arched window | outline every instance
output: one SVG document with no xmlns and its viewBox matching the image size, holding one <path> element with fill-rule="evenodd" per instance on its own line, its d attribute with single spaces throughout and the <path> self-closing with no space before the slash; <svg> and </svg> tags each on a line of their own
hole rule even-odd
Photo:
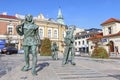
<svg viewBox="0 0 120 80">
<path fill-rule="evenodd" d="M 110 46 L 109 49 L 110 47 L 110 52 L 114 52 L 114 43 L 115 42 L 111 41 L 109 42 Z"/>
<path fill-rule="evenodd" d="M 64 39 L 65 36 L 65 31 L 62 31 L 62 35 Z"/>
<path fill-rule="evenodd" d="M 48 29 L 48 38 L 51 38 L 52 36 L 52 30 L 50 29 Z"/>
<path fill-rule="evenodd" d="M 40 29 L 40 38 L 43 38 L 43 29 Z"/>
<path fill-rule="evenodd" d="M 54 31 L 54 38 L 58 38 L 58 30 L 56 28 Z"/>
</svg>

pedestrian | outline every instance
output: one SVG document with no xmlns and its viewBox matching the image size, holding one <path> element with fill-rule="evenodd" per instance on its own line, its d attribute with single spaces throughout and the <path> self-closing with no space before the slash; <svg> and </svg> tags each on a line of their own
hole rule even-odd
<svg viewBox="0 0 120 80">
<path fill-rule="evenodd" d="M 117 57 L 119 53 L 118 48 L 119 47 L 115 46 L 115 51 L 116 57 Z"/>
</svg>

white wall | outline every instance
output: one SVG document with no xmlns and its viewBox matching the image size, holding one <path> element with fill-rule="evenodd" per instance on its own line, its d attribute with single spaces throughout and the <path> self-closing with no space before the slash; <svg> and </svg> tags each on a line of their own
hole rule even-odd
<svg viewBox="0 0 120 80">
<path fill-rule="evenodd" d="M 78 28 L 77 27 L 73 34 L 74 35 L 76 35 L 76 33 L 84 31 L 84 29 Z"/>
<path fill-rule="evenodd" d="M 120 23 L 113 22 L 115 23 L 110 23 L 103 26 L 103 35 L 106 36 L 104 35 L 109 35 L 108 31 L 108 27 L 111 27 L 112 29 L 112 34 L 115 34 L 119 32 L 120 30 Z"/>
</svg>

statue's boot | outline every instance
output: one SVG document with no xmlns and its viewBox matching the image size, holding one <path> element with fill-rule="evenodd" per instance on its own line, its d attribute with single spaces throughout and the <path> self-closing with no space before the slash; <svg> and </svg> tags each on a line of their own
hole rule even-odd
<svg viewBox="0 0 120 80">
<path fill-rule="evenodd" d="M 20 70 L 24 71 L 28 71 L 29 67 L 28 65 L 26 66 L 25 66 Z"/>
<path fill-rule="evenodd" d="M 58 58 L 55 58 L 55 60 L 58 60 Z"/>
<path fill-rule="evenodd" d="M 35 76 L 37 75 L 36 66 L 36 61 L 37 63 L 36 59 L 37 58 L 33 59 L 32 68 L 32 75 Z"/>
<path fill-rule="evenodd" d="M 66 63 L 67 62 L 63 60 L 62 63 L 62 65 L 65 65 Z"/>
<path fill-rule="evenodd" d="M 35 76 L 37 75 L 37 71 L 34 69 L 32 69 L 32 75 Z"/>
<path fill-rule="evenodd" d="M 76 63 L 75 62 L 71 62 L 72 65 L 76 65 Z"/>
<path fill-rule="evenodd" d="M 62 63 L 63 65 L 68 64 L 69 60 L 68 62 L 68 56 L 66 57 L 65 55 L 65 58 L 64 58 Z"/>
<path fill-rule="evenodd" d="M 35 76 L 37 75 L 37 72 L 36 71 L 32 71 L 32 75 Z"/>
<path fill-rule="evenodd" d="M 56 53 L 55 60 L 58 60 L 58 57 Z"/>
<path fill-rule="evenodd" d="M 62 63 L 62 65 L 65 65 L 67 63 Z"/>
<path fill-rule="evenodd" d="M 68 64 L 68 61 L 64 61 L 63 60 L 62 65 Z"/>
</svg>

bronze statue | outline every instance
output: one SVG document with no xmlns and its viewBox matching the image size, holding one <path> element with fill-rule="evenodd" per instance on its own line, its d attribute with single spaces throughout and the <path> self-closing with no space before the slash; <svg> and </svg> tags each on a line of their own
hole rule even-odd
<svg viewBox="0 0 120 80">
<path fill-rule="evenodd" d="M 27 14 L 25 17 L 25 19 L 21 24 L 16 26 L 17 33 L 21 36 L 23 36 L 24 34 L 23 45 L 22 43 L 24 51 L 26 53 L 24 53 L 26 65 L 22 68 L 22 71 L 27 71 L 28 70 L 30 65 L 29 60 L 30 60 L 29 57 L 29 52 L 31 48 L 32 54 L 32 73 L 33 75 L 37 75 L 36 69 L 37 61 L 37 55 L 38 51 L 37 53 L 37 48 L 40 44 L 40 37 L 38 33 L 38 27 L 35 23 L 34 25 L 33 16 L 31 14 Z"/>
<path fill-rule="evenodd" d="M 74 39 L 75 41 L 73 33 L 75 29 L 75 26 L 69 26 L 71 27 L 67 30 L 69 31 L 66 31 L 66 35 L 64 39 L 65 47 L 66 45 L 64 52 L 63 56 L 64 54 L 62 64 L 64 65 L 68 63 L 69 62 L 69 58 L 71 58 L 71 64 L 74 65 L 75 65 L 74 58 L 75 49 L 74 44 Z M 70 55 L 70 56 L 69 57 L 69 55 Z"/>
<path fill-rule="evenodd" d="M 52 52 L 52 59 L 54 60 L 58 60 L 58 47 L 56 43 L 57 42 L 54 42 L 51 48 Z"/>
</svg>

